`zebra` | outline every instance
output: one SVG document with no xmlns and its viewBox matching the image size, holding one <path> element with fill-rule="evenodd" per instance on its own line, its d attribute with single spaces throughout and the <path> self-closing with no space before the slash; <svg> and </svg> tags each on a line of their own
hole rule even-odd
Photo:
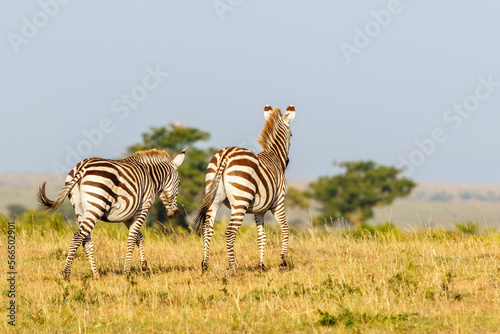
<svg viewBox="0 0 500 334">
<path fill-rule="evenodd" d="M 266 236 L 264 228 L 264 215 L 270 209 L 280 226 L 282 243 L 280 269 L 287 269 L 288 255 L 289 227 L 285 215 L 284 201 L 287 188 L 285 176 L 285 170 L 288 164 L 288 154 L 290 146 L 291 131 L 289 126 L 295 115 L 295 109 L 292 104 L 288 107 L 284 116 L 279 108 L 266 105 L 264 109 L 264 114 L 266 121 L 257 142 L 262 146 L 263 152 L 256 154 L 248 149 L 237 147 L 227 147 L 219 151 L 209 162 L 206 172 L 205 194 L 203 203 L 195 219 L 195 227 L 202 230 L 202 236 L 204 243 L 204 251 L 202 263 L 202 273 L 209 269 L 209 243 L 214 232 L 213 225 L 219 207 L 223 202 L 231 211 L 231 218 L 225 233 L 229 267 L 232 271 L 236 271 L 234 244 L 237 232 L 242 223 L 244 215 L 248 213 L 254 214 L 258 232 L 257 239 L 260 257 L 258 267 L 264 271 L 264 249 L 266 242 Z"/>
<path fill-rule="evenodd" d="M 77 249 L 82 243 L 86 255 L 89 259 L 94 279 L 99 279 L 99 274 L 95 263 L 91 233 L 97 221 L 101 220 L 107 222 L 123 222 L 129 231 L 125 264 L 123 274 L 129 278 L 133 251 L 136 243 L 140 251 L 142 272 L 149 273 L 143 246 L 143 236 L 140 229 L 157 194 L 164 204 L 166 208 L 168 219 L 176 219 L 180 212 L 177 203 L 178 188 L 180 182 L 177 169 L 183 162 L 185 155 L 185 150 L 172 160 L 166 151 L 153 149 L 137 152 L 132 156 L 119 160 L 114 160 L 98 158 L 88 158 L 78 163 L 67 175 L 65 185 L 55 200 L 50 200 L 45 193 L 46 182 L 40 185 L 37 198 L 42 207 L 51 213 L 58 208 L 68 195 L 78 220 L 79 228 L 73 235 L 66 261 L 62 274 L 65 280 L 69 281 L 72 263 Z"/>
</svg>

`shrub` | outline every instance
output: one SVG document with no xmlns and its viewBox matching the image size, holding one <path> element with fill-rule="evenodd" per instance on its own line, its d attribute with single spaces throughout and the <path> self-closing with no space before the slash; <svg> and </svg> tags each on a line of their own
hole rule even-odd
<svg viewBox="0 0 500 334">
<path fill-rule="evenodd" d="M 466 223 L 455 223 L 455 226 L 458 231 L 463 234 L 465 234 L 474 235 L 479 234 L 480 229 L 479 228 L 479 223 L 477 222 L 470 221 Z"/>
</svg>

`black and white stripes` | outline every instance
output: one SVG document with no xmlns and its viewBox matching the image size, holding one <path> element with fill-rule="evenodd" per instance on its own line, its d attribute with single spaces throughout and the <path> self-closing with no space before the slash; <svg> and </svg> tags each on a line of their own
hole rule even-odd
<svg viewBox="0 0 500 334">
<path fill-rule="evenodd" d="M 45 182 L 41 186 L 38 193 L 38 200 L 43 207 L 51 212 L 55 210 L 64 200 L 68 196 L 75 210 L 79 225 L 79 229 L 73 236 L 63 273 L 65 279 L 69 280 L 71 266 L 77 249 L 82 243 L 85 252 L 90 262 L 94 278 L 99 276 L 94 259 L 91 232 L 98 220 L 110 222 L 123 222 L 129 229 L 129 233 L 124 271 L 125 275 L 129 275 L 133 251 L 136 243 L 140 251 L 142 270 L 147 272 L 148 269 L 143 247 L 143 236 L 140 229 L 157 194 L 165 205 L 168 217 L 172 219 L 178 216 L 177 198 L 179 182 L 177 168 L 182 164 L 185 155 L 184 151 L 171 161 L 166 151 L 150 150 L 138 152 L 133 156 L 120 160 L 112 160 L 96 158 L 85 159 L 77 164 L 67 176 L 65 185 L 56 200 L 52 201 L 45 196 Z"/>
<path fill-rule="evenodd" d="M 206 192 L 203 205 L 196 218 L 197 226 L 203 228 L 204 254 L 202 264 L 202 271 L 208 270 L 209 244 L 214 231 L 213 227 L 215 216 L 222 202 L 231 209 L 231 218 L 225 233 L 228 255 L 229 268 L 235 270 L 235 258 L 234 245 L 236 234 L 246 213 L 253 213 L 258 231 L 257 239 L 260 257 L 259 266 L 264 268 L 264 248 L 266 241 L 266 235 L 264 229 L 264 214 L 269 210 L 273 213 L 281 228 L 282 244 L 281 258 L 283 267 L 287 266 L 289 230 L 285 214 L 284 203 L 286 188 L 285 170 L 288 164 L 288 153 L 290 145 L 291 131 L 289 125 L 295 115 L 295 109 L 291 104 L 283 117 L 279 108 L 265 107 L 264 112 L 266 123 L 260 134 L 259 141 L 264 151 L 256 154 L 250 150 L 238 147 L 230 147 L 220 150 L 211 160 L 206 171 Z"/>
</svg>

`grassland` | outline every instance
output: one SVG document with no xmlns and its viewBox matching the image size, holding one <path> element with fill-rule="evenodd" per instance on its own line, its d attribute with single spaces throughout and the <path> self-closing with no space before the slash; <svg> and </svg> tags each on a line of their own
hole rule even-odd
<svg viewBox="0 0 500 334">
<path fill-rule="evenodd" d="M 202 242 L 199 236 L 172 230 L 166 234 L 150 228 L 144 229 L 146 254 L 153 273 L 149 278 L 140 273 L 138 251 L 134 256 L 132 278 L 127 280 L 121 273 L 124 260 L 127 232 L 124 226 L 99 223 L 93 234 L 96 260 L 102 274 L 101 280 L 91 279 L 89 264 L 82 250 L 77 252 L 70 283 L 64 282 L 60 273 L 74 228 L 57 215 L 48 217 L 30 212 L 16 220 L 17 269 L 16 284 L 16 328 L 10 327 L 3 316 L 0 331 L 20 333 L 232 333 L 307 333 L 356 332 L 369 333 L 398 332 L 421 333 L 497 333 L 500 329 L 500 234 L 492 229 L 479 231 L 474 224 L 459 225 L 459 230 L 426 230 L 404 233 L 388 224 L 374 228 L 349 230 L 293 231 L 290 254 L 294 269 L 283 271 L 278 270 L 280 246 L 279 233 L 273 226 L 267 228 L 268 238 L 266 258 L 269 269 L 263 272 L 256 270 L 258 259 L 255 226 L 243 227 L 238 234 L 236 244 L 238 271 L 234 274 L 228 273 L 223 233 L 225 224 L 218 225 L 211 246 L 211 268 L 207 274 L 201 275 Z M 1 262 L 7 266 L 6 221 L 1 219 Z M 9 300 L 4 279 L 1 304 L 4 313 Z"/>
</svg>

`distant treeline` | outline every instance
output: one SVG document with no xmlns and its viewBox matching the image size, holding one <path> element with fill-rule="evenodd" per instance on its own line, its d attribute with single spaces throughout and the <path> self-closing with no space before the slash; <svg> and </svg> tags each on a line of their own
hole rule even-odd
<svg viewBox="0 0 500 334">
<path fill-rule="evenodd" d="M 457 193 L 453 193 L 444 191 L 434 193 L 430 193 L 423 191 L 417 191 L 409 198 L 410 200 L 419 201 L 445 202 L 462 201 L 468 201 L 491 202 L 500 202 L 500 193 L 496 193 L 492 191 L 483 192 L 473 191 L 462 191 Z"/>
</svg>

